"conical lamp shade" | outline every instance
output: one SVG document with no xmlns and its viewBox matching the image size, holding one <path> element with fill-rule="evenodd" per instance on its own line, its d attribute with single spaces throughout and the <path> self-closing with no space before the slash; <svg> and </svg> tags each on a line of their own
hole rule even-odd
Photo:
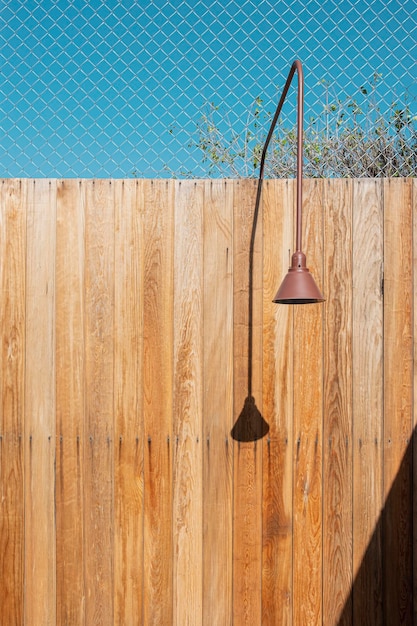
<svg viewBox="0 0 417 626">
<path fill-rule="evenodd" d="M 303 304 L 323 302 L 324 298 L 316 284 L 314 279 L 306 265 L 306 258 L 303 252 L 297 251 L 292 255 L 292 264 L 279 289 L 273 301 L 274 303 L 289 304 Z"/>
</svg>

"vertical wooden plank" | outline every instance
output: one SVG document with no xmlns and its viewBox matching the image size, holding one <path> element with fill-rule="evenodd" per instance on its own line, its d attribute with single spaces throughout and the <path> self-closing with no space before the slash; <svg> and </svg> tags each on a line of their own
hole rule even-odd
<svg viewBox="0 0 417 626">
<path fill-rule="evenodd" d="M 111 180 L 93 180 L 84 182 L 86 227 L 85 244 L 86 248 L 85 295 L 85 332 L 86 352 L 85 373 L 86 395 L 86 416 L 84 430 L 85 445 L 84 464 L 84 511 L 86 622 L 86 624 L 114 624 L 113 579 L 113 440 L 114 435 L 113 412 L 113 363 L 114 259 L 114 186 Z"/>
<path fill-rule="evenodd" d="M 332 180 L 324 183 L 324 222 L 325 226 L 324 269 L 324 291 L 328 295 L 324 331 L 324 369 L 323 486 L 323 624 L 345 626 L 351 625 L 351 610 L 344 605 L 351 602 L 351 592 L 353 580 L 352 565 L 352 480 L 353 476 L 352 427 L 352 257 L 350 253 L 352 244 L 352 183 L 346 180 Z"/>
<path fill-rule="evenodd" d="M 24 531 L 23 447 L 22 443 L 24 400 L 25 312 L 26 199 L 19 180 L 2 180 L 0 190 L 0 316 L 1 339 L 0 386 L 0 542 L 1 565 L 0 608 L 1 621 L 6 624 L 19 624 L 23 622 L 24 575 L 23 569 Z"/>
<path fill-rule="evenodd" d="M 384 183 L 384 475 L 383 555 L 384 561 L 384 617 L 388 623 L 412 623 L 412 466 L 411 441 L 413 424 L 412 405 L 413 348 L 412 335 L 413 298 L 412 271 L 412 179 L 386 179 Z"/>
<path fill-rule="evenodd" d="M 55 529 L 55 408 L 55 259 L 56 225 L 56 193 L 55 182 L 44 180 L 29 180 L 22 184 L 28 186 L 27 230 L 26 311 L 25 436 L 25 624 L 56 624 L 56 574 Z"/>
<path fill-rule="evenodd" d="M 353 625 L 367 618 L 367 624 L 382 624 L 382 537 L 379 516 L 383 506 L 383 357 L 383 225 L 382 182 L 377 180 L 358 180 L 353 182 L 353 230 L 352 247 L 353 269 L 353 335 L 352 360 L 353 394 L 352 398 L 354 455 L 353 470 L 353 573 L 354 577 L 353 598 Z"/>
<path fill-rule="evenodd" d="M 295 308 L 294 317 L 294 520 L 294 624 L 320 624 L 322 620 L 322 565 L 322 419 L 323 397 L 323 348 L 322 344 L 324 305 L 303 305 Z M 313 180 L 305 180 L 304 185 L 303 245 L 307 258 L 307 264 L 320 288 L 322 284 L 322 227 L 323 181 Z"/>
<path fill-rule="evenodd" d="M 205 181 L 204 210 L 204 390 L 203 408 L 204 430 L 203 518 L 204 522 L 203 543 L 203 623 L 207 626 L 232 624 L 232 447 L 229 439 L 233 416 L 233 243 L 232 235 L 233 217 L 233 185 L 231 181 Z"/>
<path fill-rule="evenodd" d="M 293 308 L 275 304 L 272 301 L 289 267 L 289 249 L 292 245 L 293 221 L 293 195 L 294 185 L 289 180 L 266 181 L 263 190 L 264 295 L 263 316 L 263 408 L 264 416 L 270 427 L 268 435 L 263 441 L 263 537 L 262 568 L 262 625 L 278 625 L 292 625 L 292 553 L 293 437 Z"/>
<path fill-rule="evenodd" d="M 84 219 L 80 180 L 67 180 L 58 182 L 57 193 L 56 299 L 56 392 L 57 438 L 56 491 L 57 537 L 57 624 L 84 623 L 84 583 L 82 563 L 84 559 L 83 541 L 83 431 L 85 394 L 84 371 Z"/>
<path fill-rule="evenodd" d="M 262 441 L 249 441 L 244 437 L 234 442 L 233 475 L 233 612 L 234 624 L 261 624 L 262 510 Z M 253 330 L 252 373 L 252 393 L 260 414 L 262 409 L 262 365 L 262 253 L 260 245 L 262 240 L 262 219 L 258 221 L 254 254 L 253 297 L 253 319 L 249 320 L 248 296 L 249 274 L 249 255 L 256 190 L 256 181 L 242 180 L 236 182 L 234 197 L 234 397 L 234 421 L 236 426 L 244 406 L 245 399 L 248 395 L 248 331 L 250 322 Z M 245 418 L 258 421 L 258 414 L 250 410 Z M 252 425 L 248 428 L 244 425 L 247 432 L 253 431 Z"/>
<path fill-rule="evenodd" d="M 203 300 L 203 204 L 204 184 L 193 181 L 179 181 L 176 185 L 175 210 L 174 293 L 174 441 L 175 449 L 173 475 L 174 486 L 173 503 L 174 538 L 174 560 L 173 568 L 174 583 L 174 625 L 192 624 L 196 626 L 202 623 L 202 431 L 202 322 Z"/>
<path fill-rule="evenodd" d="M 413 374 L 413 392 L 414 404 L 413 408 L 414 412 L 413 433 L 413 619 L 413 623 L 417 624 L 417 435 L 416 431 L 417 425 L 417 369 L 416 365 L 417 361 L 417 179 L 413 178 L 413 185 L 412 207 L 413 235 L 413 292 L 414 296 L 413 301 L 413 344 L 414 348 L 413 355 L 414 359 Z"/>
<path fill-rule="evenodd" d="M 143 386 L 144 482 L 144 625 L 173 624 L 173 503 L 172 468 L 174 443 L 172 438 L 173 390 L 173 319 L 174 301 L 173 292 L 174 206 L 174 181 L 152 180 L 143 182 L 143 234 L 144 262 L 143 285 Z"/>
<path fill-rule="evenodd" d="M 143 503 L 143 427 L 142 418 L 143 386 L 142 353 L 143 321 L 142 261 L 143 245 L 141 210 L 142 181 L 133 180 L 113 181 L 115 208 L 114 317 L 114 413 L 115 417 L 114 474 L 114 561 L 115 595 L 114 623 L 121 625 L 143 622 Z"/>
</svg>

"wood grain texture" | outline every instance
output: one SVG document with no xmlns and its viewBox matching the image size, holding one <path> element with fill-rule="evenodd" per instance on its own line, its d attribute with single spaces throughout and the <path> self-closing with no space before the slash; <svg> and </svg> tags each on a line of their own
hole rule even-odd
<svg viewBox="0 0 417 626">
<path fill-rule="evenodd" d="M 293 226 L 294 188 L 293 181 L 266 181 L 263 190 L 263 244 L 264 250 L 263 277 L 263 414 L 270 427 L 269 433 L 263 440 L 263 501 L 262 514 L 263 518 L 262 579 L 262 625 L 292 625 L 292 588 L 293 566 L 292 537 L 293 457 L 293 308 L 283 305 L 277 305 L 272 301 L 289 267 L 289 250 L 292 245 Z"/>
<path fill-rule="evenodd" d="M 173 403 L 173 311 L 174 304 L 173 287 L 174 215 L 174 186 L 173 181 L 145 181 L 143 185 L 143 251 L 144 259 L 143 288 L 143 411 L 144 459 L 144 623 L 153 625 L 173 623 L 173 521 L 173 441 L 172 437 Z"/>
<path fill-rule="evenodd" d="M 83 430 L 85 398 L 85 383 L 84 360 L 85 351 L 84 320 L 85 309 L 84 302 L 84 242 L 85 228 L 83 198 L 80 180 L 59 181 L 57 188 L 56 301 L 55 323 L 56 331 L 56 402 L 57 456 L 56 466 L 57 564 L 57 624 L 83 623 L 85 605 L 83 568 L 79 566 L 84 562 L 83 529 Z"/>
<path fill-rule="evenodd" d="M 384 571 L 384 616 L 388 623 L 412 623 L 412 542 L 411 538 L 412 494 L 412 452 L 411 442 L 413 427 L 412 405 L 413 401 L 413 345 L 412 326 L 413 316 L 412 247 L 412 181 L 405 179 L 389 179 L 384 181 L 384 488 L 383 543 L 384 559 L 389 566 Z"/>
<path fill-rule="evenodd" d="M 24 617 L 25 623 L 51 625 L 56 624 L 55 479 L 55 279 L 56 209 L 56 183 L 48 180 L 29 180 L 23 185 L 27 185 L 27 246 L 26 269 L 26 340 L 25 363 L 25 425 L 24 429 L 25 451 L 25 603 Z"/>
<path fill-rule="evenodd" d="M 414 418 L 413 425 L 413 524 L 413 599 L 417 598 L 417 500 L 417 436 L 416 432 L 417 424 L 417 368 L 415 364 L 417 363 L 417 342 L 415 339 L 417 331 L 417 283 L 416 279 L 417 273 L 417 179 L 414 179 L 412 183 L 413 187 L 412 192 L 412 209 L 413 231 L 413 331 L 413 356 L 414 360 L 413 375 L 413 414 Z M 417 623 L 417 602 L 414 600 L 413 605 L 413 623 Z"/>
<path fill-rule="evenodd" d="M 353 563 L 354 585 L 352 596 L 353 624 L 363 619 L 366 624 L 382 624 L 382 530 L 378 519 L 383 506 L 383 297 L 383 202 L 381 181 L 371 180 L 359 180 L 353 182 L 353 234 L 352 247 L 353 269 L 353 329 L 352 362 L 353 392 L 352 398 L 354 451 L 353 456 Z"/>
<path fill-rule="evenodd" d="M 233 441 L 233 462 L 233 623 L 252 625 L 261 623 L 262 518 L 262 442 L 258 440 L 252 441 Z M 256 190 L 256 181 L 237 181 L 234 196 L 234 229 L 233 233 L 234 247 L 234 420 L 235 424 L 243 408 L 245 399 L 248 394 L 248 343 L 249 315 L 248 301 L 249 271 L 249 255 Z M 253 330 L 252 393 L 258 408 L 262 412 L 262 386 L 261 382 L 262 342 L 262 252 L 260 246 L 262 239 L 262 219 L 258 223 L 254 254 L 253 297 L 253 317 L 251 321 Z"/>
<path fill-rule="evenodd" d="M 203 300 L 204 330 L 203 360 L 204 382 L 203 411 L 204 420 L 203 510 L 203 622 L 206 626 L 232 624 L 232 443 L 229 435 L 233 424 L 233 223 L 233 185 L 228 181 L 206 181 L 204 199 L 204 296 Z"/>
<path fill-rule="evenodd" d="M 307 305 L 296 309 L 294 313 L 294 519 L 294 560 L 293 581 L 294 607 L 293 620 L 295 624 L 320 624 L 323 616 L 322 601 L 323 582 L 322 577 L 323 560 L 322 529 L 322 513 L 323 493 L 322 470 L 323 388 L 323 316 L 326 306 Z M 304 185 L 304 245 L 308 266 L 320 288 L 322 287 L 323 231 L 322 217 L 323 211 L 323 181 L 305 180 Z"/>
<path fill-rule="evenodd" d="M 0 187 L 0 316 L 1 340 L 0 383 L 0 558 L 0 610 L 1 622 L 5 624 L 19 624 L 23 622 L 24 580 L 23 560 L 24 556 L 24 491 L 23 434 L 25 341 L 25 274 L 26 234 L 26 200 L 21 180 L 1 180 Z"/>
<path fill-rule="evenodd" d="M 114 181 L 114 218 L 115 222 L 114 287 L 114 412 L 115 426 L 114 449 L 114 624 L 133 624 L 143 619 L 143 582 L 144 578 L 143 561 L 143 422 L 142 418 L 143 406 L 143 285 L 143 219 L 142 181 Z"/>
<path fill-rule="evenodd" d="M 86 413 L 84 425 L 84 534 L 86 613 L 86 624 L 114 624 L 113 563 L 114 528 L 113 521 L 114 481 L 113 445 L 114 433 L 113 410 L 114 406 L 113 389 L 114 356 L 113 351 L 114 311 L 114 184 L 108 180 L 94 180 L 85 182 L 85 276 L 85 332 L 86 352 L 85 363 Z"/>
<path fill-rule="evenodd" d="M 349 625 L 351 619 L 339 619 L 347 603 L 351 602 L 351 590 L 353 581 L 352 562 L 352 495 L 353 491 L 352 410 L 352 257 L 348 252 L 352 247 L 352 185 L 350 181 L 341 181 L 324 182 L 324 277 L 324 288 L 327 298 L 324 330 L 323 395 L 324 408 L 323 423 L 323 483 L 325 487 L 323 491 L 323 624 Z"/>
<path fill-rule="evenodd" d="M 175 188 L 175 234 L 174 267 L 174 415 L 173 423 L 174 447 L 173 481 L 173 585 L 174 625 L 192 624 L 198 626 L 202 623 L 202 460 L 203 453 L 202 430 L 202 413 L 203 381 L 202 377 L 203 337 L 203 212 L 204 185 L 195 181 L 178 181 Z"/>
<path fill-rule="evenodd" d="M 413 180 L 364 180 L 304 181 L 304 239 L 308 265 L 328 301 L 324 305 L 289 307 L 272 304 L 272 299 L 287 268 L 293 241 L 294 181 L 265 181 L 255 244 L 252 371 L 251 389 L 261 416 L 269 429 L 260 440 L 232 438 L 249 390 L 249 256 L 256 181 L 147 181 L 7 180 L 0 185 L 0 318 L 2 360 L 0 366 L 0 624 L 172 624 L 176 626 L 320 624 L 412 624 L 416 592 L 415 569 L 416 466 L 415 443 L 415 291 L 417 182 Z"/>
</svg>

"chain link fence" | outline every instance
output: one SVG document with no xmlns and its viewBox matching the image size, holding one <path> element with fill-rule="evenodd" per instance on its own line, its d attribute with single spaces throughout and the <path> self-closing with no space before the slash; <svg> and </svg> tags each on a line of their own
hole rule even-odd
<svg viewBox="0 0 417 626">
<path fill-rule="evenodd" d="M 301 1 L 237 0 L 0 0 L 1 126 L 0 177 L 159 177 L 256 176 L 260 146 L 294 58 L 302 59 L 305 74 L 306 176 L 417 176 L 416 150 L 417 90 L 416 84 L 417 12 L 415 0 L 362 2 L 351 0 Z M 270 153 L 268 175 L 293 176 L 294 107 L 287 101 Z"/>
</svg>

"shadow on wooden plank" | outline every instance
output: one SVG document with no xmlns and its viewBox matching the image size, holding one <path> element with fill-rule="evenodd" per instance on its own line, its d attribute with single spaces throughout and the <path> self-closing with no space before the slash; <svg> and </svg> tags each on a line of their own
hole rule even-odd
<svg viewBox="0 0 417 626">
<path fill-rule="evenodd" d="M 355 579 L 350 593 L 338 622 L 338 626 L 363 626 L 401 626 L 413 624 L 413 570 L 413 437 L 407 447 L 398 472 L 392 486 Z"/>
</svg>

